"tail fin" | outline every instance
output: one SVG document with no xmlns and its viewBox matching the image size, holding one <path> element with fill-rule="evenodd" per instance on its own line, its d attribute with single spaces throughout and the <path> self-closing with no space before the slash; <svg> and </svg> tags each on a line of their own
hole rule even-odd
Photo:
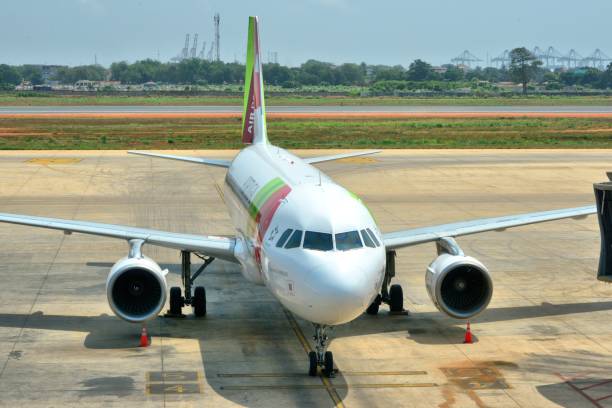
<svg viewBox="0 0 612 408">
<path fill-rule="evenodd" d="M 267 139 L 262 68 L 258 27 L 258 18 L 251 16 L 249 20 L 247 52 L 246 68 L 244 92 L 244 102 L 242 126 L 242 141 L 247 144 L 252 143 L 266 143 Z"/>
</svg>

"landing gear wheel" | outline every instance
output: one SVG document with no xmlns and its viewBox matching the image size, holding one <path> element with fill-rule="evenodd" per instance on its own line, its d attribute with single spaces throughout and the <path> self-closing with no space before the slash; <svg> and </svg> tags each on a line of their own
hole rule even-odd
<svg viewBox="0 0 612 408">
<path fill-rule="evenodd" d="M 367 315 L 377 315 L 379 311 L 379 307 L 381 303 L 381 295 L 377 295 L 377 296 L 372 303 L 366 310 Z"/>
<path fill-rule="evenodd" d="M 333 376 L 334 372 L 333 356 L 332 352 L 328 351 L 326 351 L 324 357 L 324 363 L 323 374 L 328 378 Z"/>
<path fill-rule="evenodd" d="M 205 288 L 202 286 L 197 286 L 194 291 L 194 295 L 192 299 L 192 304 L 194 315 L 197 317 L 202 317 L 206 315 L 206 297 Z"/>
<path fill-rule="evenodd" d="M 170 290 L 170 297 L 169 314 L 173 316 L 178 316 L 182 315 L 183 299 L 181 293 L 181 287 L 172 287 Z"/>
<path fill-rule="evenodd" d="M 309 368 L 308 375 L 314 378 L 317 374 L 318 363 L 317 358 L 316 352 L 312 351 L 310 352 L 309 353 Z"/>
<path fill-rule="evenodd" d="M 397 284 L 393 284 L 395 285 L 391 285 L 389 293 L 389 303 L 391 312 L 401 312 L 404 310 L 403 305 L 403 291 L 401 286 Z"/>
</svg>

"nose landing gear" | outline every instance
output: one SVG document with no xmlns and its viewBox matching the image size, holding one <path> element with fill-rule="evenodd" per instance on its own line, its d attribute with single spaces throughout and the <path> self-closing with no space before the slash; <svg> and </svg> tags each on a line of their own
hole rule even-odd
<svg viewBox="0 0 612 408">
<path fill-rule="evenodd" d="M 324 376 L 332 378 L 335 373 L 333 359 L 333 355 L 331 351 L 327 351 L 327 345 L 328 337 L 326 333 L 327 327 L 328 326 L 316 324 L 314 325 L 315 331 L 313 338 L 315 342 L 315 351 L 311 351 L 309 354 L 309 376 L 316 376 L 318 367 L 320 367 Z"/>
</svg>

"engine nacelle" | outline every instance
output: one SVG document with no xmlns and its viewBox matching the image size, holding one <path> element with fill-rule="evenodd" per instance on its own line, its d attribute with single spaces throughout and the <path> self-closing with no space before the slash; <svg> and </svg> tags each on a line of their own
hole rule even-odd
<svg viewBox="0 0 612 408">
<path fill-rule="evenodd" d="M 157 316 L 164 306 L 166 301 L 167 286 L 165 273 L 156 262 L 145 256 L 138 257 L 125 257 L 114 264 L 107 279 L 106 288 L 109 304 L 114 313 L 119 317 L 127 321 L 137 323 L 149 320 Z"/>
<path fill-rule="evenodd" d="M 493 291 L 493 285 L 487 268 L 474 257 L 444 253 L 439 256 L 428 266 L 426 274 L 426 285 L 429 296 L 438 309 L 452 317 L 460 319 L 471 318 L 484 310 L 489 304 Z"/>
</svg>

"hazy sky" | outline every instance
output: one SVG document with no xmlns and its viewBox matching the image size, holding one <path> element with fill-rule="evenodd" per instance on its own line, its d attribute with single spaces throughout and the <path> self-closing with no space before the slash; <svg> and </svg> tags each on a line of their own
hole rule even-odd
<svg viewBox="0 0 612 408">
<path fill-rule="evenodd" d="M 612 56 L 612 1 L 608 0 L 395 0 L 380 1 L 364 0 L 252 0 L 248 1 L 190 0 L 0 0 L 0 63 L 18 64 L 35 63 L 79 65 L 93 63 L 95 54 L 100 64 L 109 65 L 112 61 L 157 58 L 166 61 L 178 54 L 183 45 L 185 34 L 198 32 L 201 40 L 211 41 L 213 32 L 212 16 L 217 11 L 221 16 L 221 58 L 226 61 L 243 60 L 246 38 L 247 15 L 260 15 L 263 58 L 270 51 L 276 51 L 281 64 L 298 65 L 310 58 L 333 62 L 359 62 L 407 65 L 417 57 L 435 64 L 445 63 L 467 48 L 483 60 L 499 55 L 504 49 L 522 45 L 546 47 L 553 45 L 564 53 L 573 47 L 585 56 L 598 47 Z"/>
</svg>

